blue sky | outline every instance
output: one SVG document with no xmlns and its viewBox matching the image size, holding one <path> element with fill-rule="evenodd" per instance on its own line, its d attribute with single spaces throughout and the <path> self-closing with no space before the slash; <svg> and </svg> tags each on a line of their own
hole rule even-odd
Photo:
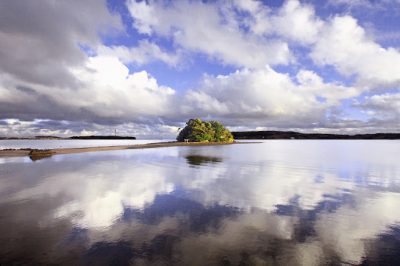
<svg viewBox="0 0 400 266">
<path fill-rule="evenodd" d="M 109 134 L 116 129 L 123 134 L 135 135 L 141 138 L 173 137 L 186 120 L 193 117 L 220 120 L 232 130 L 270 129 L 341 133 L 399 132 L 400 108 L 400 0 L 374 1 L 370 0 L 282 1 L 154 1 L 114 0 L 102 1 L 86 0 L 78 3 L 44 0 L 39 3 L 7 1 L 0 3 L 0 88 L 0 135 L 10 136 L 98 134 Z"/>
</svg>

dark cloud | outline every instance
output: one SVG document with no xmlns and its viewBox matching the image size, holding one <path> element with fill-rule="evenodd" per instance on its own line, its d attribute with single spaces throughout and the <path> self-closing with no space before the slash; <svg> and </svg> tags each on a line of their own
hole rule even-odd
<svg viewBox="0 0 400 266">
<path fill-rule="evenodd" d="M 68 71 L 67 66 L 80 65 L 85 57 L 78 44 L 94 44 L 99 41 L 98 32 L 102 29 L 108 29 L 119 26 L 119 18 L 110 14 L 104 1 L 89 0 L 83 1 L 53 1 L 49 0 L 37 1 L 11 0 L 0 1 L 0 71 L 14 76 L 21 80 L 39 84 L 63 86 L 72 86 L 76 82 L 73 75 Z"/>
<path fill-rule="evenodd" d="M 11 102 L 7 101 L 3 102 L 0 101 L 0 119 L 15 118 L 25 120 L 31 120 L 36 118 L 63 119 L 76 119 L 85 117 L 84 113 L 79 111 L 64 107 L 55 102 L 50 96 L 40 93 L 31 88 L 18 86 L 17 90 L 27 94 L 29 98 L 29 102 L 25 101 L 17 102 Z"/>
<path fill-rule="evenodd" d="M 16 90 L 21 91 L 23 93 L 25 93 L 31 95 L 37 95 L 37 93 L 34 89 L 24 86 L 16 86 Z"/>
</svg>

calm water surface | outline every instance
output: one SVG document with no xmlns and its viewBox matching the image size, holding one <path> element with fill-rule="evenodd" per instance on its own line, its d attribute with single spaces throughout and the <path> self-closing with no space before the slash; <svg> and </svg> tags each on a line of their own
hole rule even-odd
<svg viewBox="0 0 400 266">
<path fill-rule="evenodd" d="M 257 144 L 199 147 L 174 147 L 154 149 L 103 152 L 56 156 L 33 162 L 28 158 L 0 158 L 0 265 L 360 265 L 400 265 L 400 141 L 272 140 Z"/>
<path fill-rule="evenodd" d="M 39 149 L 45 149 L 68 148 L 96 147 L 103 146 L 108 146 L 131 145 L 161 142 L 169 140 L 131 140 L 127 139 L 105 140 L 79 140 L 74 139 L 54 140 L 44 140 L 46 139 L 38 140 L 0 140 L 0 149 L 22 149 L 26 148 Z"/>
</svg>

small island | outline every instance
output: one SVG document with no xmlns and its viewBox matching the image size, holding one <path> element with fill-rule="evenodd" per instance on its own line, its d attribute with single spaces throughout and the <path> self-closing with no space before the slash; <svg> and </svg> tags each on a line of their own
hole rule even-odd
<svg viewBox="0 0 400 266">
<path fill-rule="evenodd" d="M 230 143 L 234 141 L 234 138 L 231 132 L 223 126 L 220 122 L 216 121 L 203 121 L 198 118 L 194 119 L 191 119 L 187 122 L 185 127 L 181 130 L 177 137 L 177 141 L 182 142 L 221 142 Z"/>
</svg>

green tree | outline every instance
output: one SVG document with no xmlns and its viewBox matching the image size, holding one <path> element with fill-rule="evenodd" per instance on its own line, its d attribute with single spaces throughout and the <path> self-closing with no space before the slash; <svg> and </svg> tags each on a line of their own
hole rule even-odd
<svg viewBox="0 0 400 266">
<path fill-rule="evenodd" d="M 217 121 L 203 121 L 197 118 L 195 119 L 190 119 L 186 124 L 185 128 L 181 130 L 176 139 L 181 142 L 187 140 L 191 142 L 233 142 L 233 136 L 228 129 L 225 128 L 222 124 Z"/>
</svg>

